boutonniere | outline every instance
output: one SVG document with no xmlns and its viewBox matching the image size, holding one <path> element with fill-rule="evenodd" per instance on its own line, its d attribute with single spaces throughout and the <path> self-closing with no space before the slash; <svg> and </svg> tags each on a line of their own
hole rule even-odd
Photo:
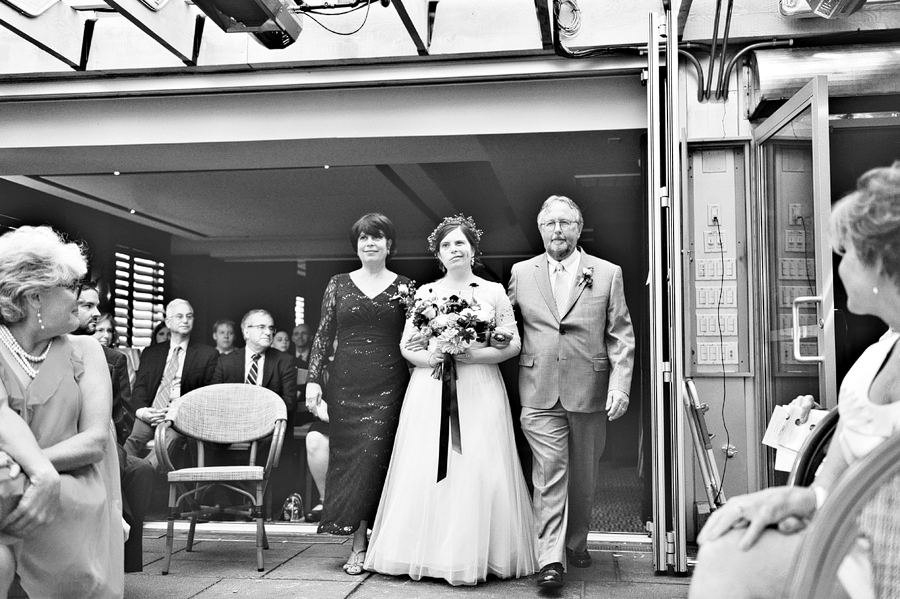
<svg viewBox="0 0 900 599">
<path fill-rule="evenodd" d="M 397 286 L 397 293 L 389 298 L 391 301 L 395 300 L 399 300 L 400 304 L 404 307 L 407 312 L 410 312 L 415 303 L 415 281 L 410 281 L 410 283 L 399 283 Z"/>
<path fill-rule="evenodd" d="M 591 288 L 593 284 L 593 267 L 584 267 L 582 272 L 579 276 L 576 281 L 576 286 L 583 285 L 587 288 Z"/>
</svg>

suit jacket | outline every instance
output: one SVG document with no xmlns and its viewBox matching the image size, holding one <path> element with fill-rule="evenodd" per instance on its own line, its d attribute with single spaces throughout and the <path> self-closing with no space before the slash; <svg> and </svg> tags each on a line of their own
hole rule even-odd
<svg viewBox="0 0 900 599">
<path fill-rule="evenodd" d="M 128 376 L 126 356 L 117 350 L 103 346 L 103 350 L 106 358 L 111 378 L 113 395 L 112 416 L 119 444 L 124 444 L 131 432 L 135 418 L 132 403 L 132 391 Z"/>
<path fill-rule="evenodd" d="M 264 353 L 264 361 L 261 382 L 262 386 L 280 395 L 284 401 L 288 412 L 292 412 L 295 408 L 297 393 L 297 369 L 294 358 L 290 355 L 270 347 Z M 225 383 L 245 383 L 245 357 L 248 350 L 245 348 L 220 357 L 212 379 L 212 384 Z"/>
<path fill-rule="evenodd" d="M 545 409 L 551 408 L 559 400 L 565 409 L 572 412 L 590 413 L 604 410 L 609 389 L 616 389 L 628 394 L 631 386 L 635 341 L 629 312 L 625 301 L 621 268 L 609 262 L 586 254 L 582 251 L 579 265 L 573 279 L 569 305 L 562 315 L 558 314 L 550 280 L 547 254 L 513 265 L 508 291 L 510 302 L 520 310 L 523 327 L 523 348 L 519 358 L 519 386 L 521 406 Z M 577 281 L 589 267 L 593 269 L 591 286 Z"/>
<path fill-rule="evenodd" d="M 169 342 L 147 346 L 142 352 L 139 366 L 132 395 L 132 401 L 135 411 L 141 407 L 151 407 L 163 375 L 170 346 Z M 185 354 L 181 378 L 181 395 L 209 384 L 214 374 L 218 356 L 218 352 L 214 348 L 201 344 L 189 342 Z"/>
</svg>

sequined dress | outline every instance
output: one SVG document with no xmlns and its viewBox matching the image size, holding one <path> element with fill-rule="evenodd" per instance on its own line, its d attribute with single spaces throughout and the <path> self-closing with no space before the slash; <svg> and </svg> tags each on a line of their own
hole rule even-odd
<svg viewBox="0 0 900 599">
<path fill-rule="evenodd" d="M 337 338 L 334 360 L 328 367 L 330 375 L 324 393 L 330 420 L 330 454 L 323 514 L 318 529 L 320 533 L 353 534 L 361 520 L 374 521 L 389 463 L 399 420 L 401 404 L 409 379 L 408 366 L 400 351 L 400 340 L 405 320 L 405 308 L 396 297 L 399 284 L 410 284 L 409 279 L 400 275 L 383 291 L 373 298 L 366 296 L 346 273 L 331 278 L 324 295 L 321 320 L 310 354 L 309 381 L 321 384 L 328 349 Z"/>
</svg>

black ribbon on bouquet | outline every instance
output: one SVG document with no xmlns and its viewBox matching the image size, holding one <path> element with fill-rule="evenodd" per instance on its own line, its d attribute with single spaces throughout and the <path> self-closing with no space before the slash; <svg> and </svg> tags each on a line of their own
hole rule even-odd
<svg viewBox="0 0 900 599">
<path fill-rule="evenodd" d="M 462 454 L 459 416 L 456 363 L 452 355 L 445 354 L 442 361 L 435 368 L 433 376 L 442 380 L 441 407 L 440 416 L 441 420 L 439 437 L 438 456 L 437 483 L 446 478 L 448 468 L 449 456 L 448 441 L 451 441 L 453 450 L 460 454 Z"/>
</svg>

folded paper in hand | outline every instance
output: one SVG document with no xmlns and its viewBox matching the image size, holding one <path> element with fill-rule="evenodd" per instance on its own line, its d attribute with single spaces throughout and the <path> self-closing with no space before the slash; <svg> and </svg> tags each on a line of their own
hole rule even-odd
<svg viewBox="0 0 900 599">
<path fill-rule="evenodd" d="M 791 470 L 795 459 L 804 442 L 828 412 L 827 410 L 811 410 L 806 423 L 800 424 L 799 420 L 802 410 L 799 406 L 780 405 L 775 407 L 763 438 L 763 444 L 776 449 L 775 469 L 787 472 Z"/>
</svg>

